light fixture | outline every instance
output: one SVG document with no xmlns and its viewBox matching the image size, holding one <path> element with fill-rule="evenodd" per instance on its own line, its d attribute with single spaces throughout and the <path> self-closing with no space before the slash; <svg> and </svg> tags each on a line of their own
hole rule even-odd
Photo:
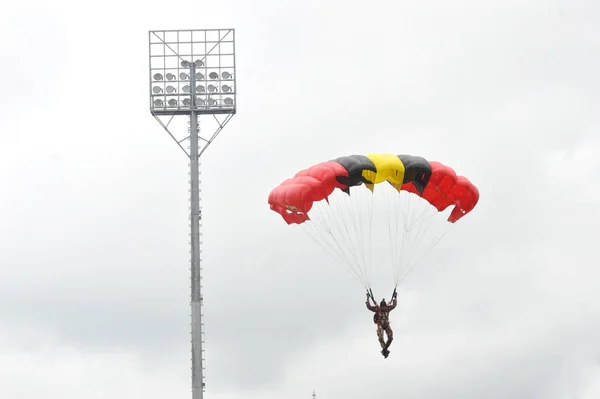
<svg viewBox="0 0 600 399">
<path fill-rule="evenodd" d="M 150 31 L 150 60 L 149 64 L 150 88 L 150 110 L 155 116 L 198 115 L 223 115 L 225 121 L 236 113 L 237 99 L 236 72 L 232 31 L 228 30 L 187 30 L 182 31 Z"/>
</svg>

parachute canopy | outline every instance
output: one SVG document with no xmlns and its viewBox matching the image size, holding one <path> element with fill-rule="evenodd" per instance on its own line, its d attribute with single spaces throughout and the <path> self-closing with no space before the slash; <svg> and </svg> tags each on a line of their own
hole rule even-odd
<svg viewBox="0 0 600 399">
<path fill-rule="evenodd" d="M 344 156 L 317 164 L 301 171 L 272 190 L 268 198 L 270 209 L 280 214 L 287 224 L 313 224 L 313 237 L 320 245 L 329 250 L 364 286 L 369 287 L 369 262 L 366 258 L 365 248 L 369 243 L 364 233 L 372 227 L 372 217 L 360 217 L 361 212 L 372 213 L 375 195 L 380 191 L 387 191 L 388 195 L 384 196 L 391 247 L 394 256 L 395 280 L 397 286 L 404 277 L 397 269 L 401 266 L 414 266 L 417 261 L 408 259 L 406 255 L 413 252 L 416 241 L 420 244 L 432 218 L 438 213 L 452 209 L 444 223 L 452 225 L 474 209 L 479 200 L 479 191 L 466 177 L 457 175 L 452 168 L 436 161 L 428 161 L 421 156 L 382 154 Z M 402 237 L 394 235 L 400 224 L 404 226 Z M 353 240 L 350 236 L 353 232 L 360 237 Z M 443 232 L 429 248 L 439 241 Z M 405 210 L 400 219 L 400 208 Z"/>
<path fill-rule="evenodd" d="M 453 169 L 438 162 L 429 162 L 421 157 L 406 155 L 370 154 L 366 156 L 360 155 L 353 155 L 338 158 L 332 161 L 320 163 L 299 172 L 292 178 L 284 181 L 271 192 L 268 199 L 271 209 L 281 214 L 287 224 L 300 223 L 310 219 L 308 213 L 316 201 L 326 200 L 337 187 L 349 195 L 349 188 L 363 184 L 373 192 L 375 184 L 388 182 L 398 191 L 403 190 L 418 195 L 427 201 L 440 212 L 451 206 L 455 207 L 447 221 L 454 223 L 472 210 L 479 200 L 479 191 L 465 176 L 457 176 Z"/>
</svg>

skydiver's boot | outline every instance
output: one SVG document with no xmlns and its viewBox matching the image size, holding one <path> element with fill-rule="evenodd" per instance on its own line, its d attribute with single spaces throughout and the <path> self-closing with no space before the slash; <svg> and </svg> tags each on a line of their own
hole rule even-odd
<svg viewBox="0 0 600 399">
<path fill-rule="evenodd" d="M 384 347 L 383 348 L 382 352 L 381 352 L 385 358 L 387 358 L 390 352 L 389 350 L 389 346 L 390 346 L 393 339 L 388 339 L 388 340 Z"/>
<path fill-rule="evenodd" d="M 387 349 L 387 347 L 386 347 L 384 342 L 380 342 L 381 344 L 382 349 L 380 353 L 385 357 L 387 357 L 386 353 Z"/>
</svg>

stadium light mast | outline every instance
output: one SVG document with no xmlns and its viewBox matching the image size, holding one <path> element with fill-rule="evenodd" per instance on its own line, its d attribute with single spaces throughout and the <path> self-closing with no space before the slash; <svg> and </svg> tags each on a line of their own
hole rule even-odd
<svg viewBox="0 0 600 399">
<path fill-rule="evenodd" d="M 204 348 L 202 279 L 201 274 L 201 220 L 200 157 L 236 113 L 235 33 L 233 29 L 209 29 L 205 30 L 169 30 L 149 31 L 150 112 L 189 159 L 190 177 L 191 279 L 191 311 L 192 399 L 203 399 L 205 386 L 204 375 Z M 169 127 L 175 116 L 189 116 L 188 136 L 179 140 Z M 200 135 L 199 117 L 211 115 L 217 123 L 209 135 Z M 181 144 L 189 140 L 187 149 Z M 160 118 L 170 118 L 167 122 Z"/>
</svg>

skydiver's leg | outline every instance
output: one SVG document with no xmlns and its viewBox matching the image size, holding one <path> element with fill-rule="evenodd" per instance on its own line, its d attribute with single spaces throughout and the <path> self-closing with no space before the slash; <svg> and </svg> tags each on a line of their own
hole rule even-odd
<svg viewBox="0 0 600 399">
<path fill-rule="evenodd" d="M 377 334 L 379 342 L 382 348 L 385 348 L 385 344 L 383 336 L 384 331 L 381 325 L 382 324 L 377 324 Z"/>
<path fill-rule="evenodd" d="M 393 340 L 393 331 L 391 328 L 390 324 L 386 324 L 385 329 L 386 334 L 388 339 L 386 345 L 385 344 L 385 349 L 389 348 Z"/>
</svg>

